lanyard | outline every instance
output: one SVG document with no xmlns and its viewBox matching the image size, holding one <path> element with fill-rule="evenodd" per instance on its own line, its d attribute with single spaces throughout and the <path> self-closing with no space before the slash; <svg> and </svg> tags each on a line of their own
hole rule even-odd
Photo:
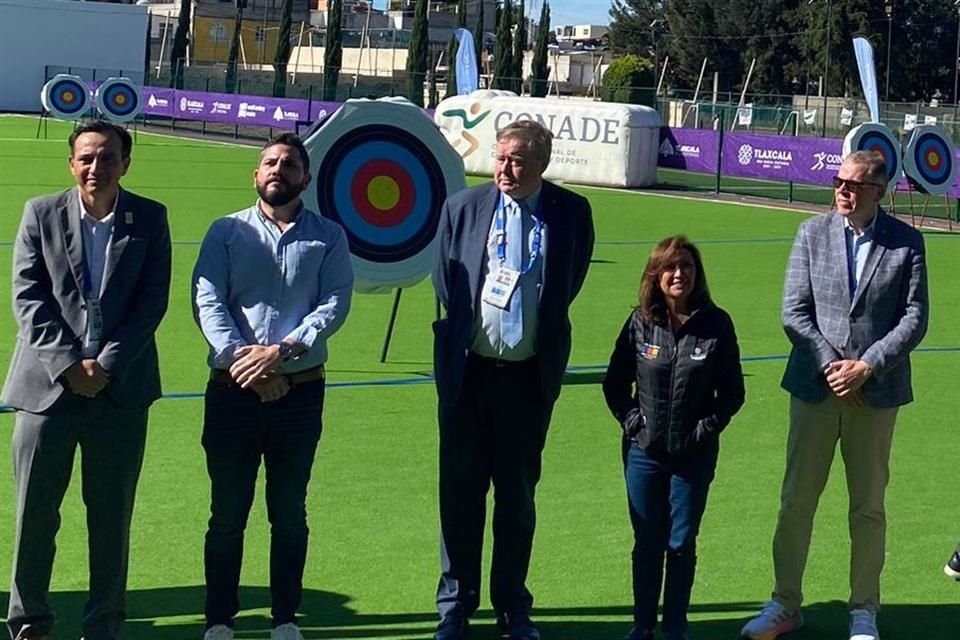
<svg viewBox="0 0 960 640">
<path fill-rule="evenodd" d="M 501 196 L 495 218 L 495 232 L 497 240 L 497 256 L 498 260 L 501 264 L 505 262 L 506 258 L 506 246 L 507 242 L 505 229 L 506 209 L 503 197 Z M 531 270 L 537 258 L 540 253 L 542 241 L 542 223 L 538 215 L 534 215 L 534 234 L 533 241 L 527 265 L 521 270 L 521 275 L 525 274 Z M 521 230 L 522 228 L 522 208 L 519 203 L 515 203 L 521 215 Z"/>
</svg>

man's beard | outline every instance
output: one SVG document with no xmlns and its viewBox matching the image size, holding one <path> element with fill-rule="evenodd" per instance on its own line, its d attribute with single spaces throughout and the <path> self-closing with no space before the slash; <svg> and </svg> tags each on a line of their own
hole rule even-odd
<svg viewBox="0 0 960 640">
<path fill-rule="evenodd" d="M 274 183 L 277 187 L 272 191 L 268 190 L 268 185 L 257 185 L 256 190 L 261 200 L 273 207 L 279 207 L 288 204 L 296 199 L 302 193 L 302 189 L 285 181 L 281 180 Z"/>
</svg>

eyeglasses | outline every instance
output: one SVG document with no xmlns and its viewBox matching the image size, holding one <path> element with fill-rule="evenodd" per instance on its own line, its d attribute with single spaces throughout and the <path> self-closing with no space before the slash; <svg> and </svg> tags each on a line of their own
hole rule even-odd
<svg viewBox="0 0 960 640">
<path fill-rule="evenodd" d="M 885 185 L 871 182 L 863 182 L 840 178 L 839 176 L 835 176 L 832 181 L 833 187 L 836 189 L 840 189 L 845 186 L 851 192 L 857 194 L 861 192 L 866 187 L 872 186 L 884 189 Z"/>
</svg>

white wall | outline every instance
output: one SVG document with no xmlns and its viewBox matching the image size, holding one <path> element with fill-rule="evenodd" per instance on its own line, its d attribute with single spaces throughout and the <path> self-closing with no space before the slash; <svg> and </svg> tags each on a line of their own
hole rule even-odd
<svg viewBox="0 0 960 640">
<path fill-rule="evenodd" d="M 73 67 L 78 76 L 90 79 L 90 70 L 97 70 L 97 80 L 124 71 L 139 83 L 143 73 L 148 19 L 145 6 L 51 0 L 0 0 L 0 111 L 40 112 L 40 94 L 44 81 L 44 66 Z"/>
</svg>

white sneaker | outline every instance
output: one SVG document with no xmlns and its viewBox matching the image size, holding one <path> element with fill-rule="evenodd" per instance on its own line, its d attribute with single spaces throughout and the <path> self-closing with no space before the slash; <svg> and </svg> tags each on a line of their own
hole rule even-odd
<svg viewBox="0 0 960 640">
<path fill-rule="evenodd" d="M 879 640 L 879 634 L 876 623 L 876 612 L 865 609 L 852 609 L 850 612 L 850 629 L 849 634 L 850 640 Z"/>
<path fill-rule="evenodd" d="M 270 636 L 271 640 L 304 640 L 304 639 L 297 625 L 293 623 L 286 623 L 272 629 Z"/>
<path fill-rule="evenodd" d="M 803 618 L 799 609 L 791 611 L 775 600 L 770 600 L 756 617 L 749 621 L 741 631 L 741 637 L 753 640 L 773 640 L 779 636 L 800 628 L 803 624 Z"/>
<path fill-rule="evenodd" d="M 234 640 L 234 630 L 227 625 L 219 624 L 220 625 L 215 625 L 206 630 L 203 640 Z"/>
</svg>

